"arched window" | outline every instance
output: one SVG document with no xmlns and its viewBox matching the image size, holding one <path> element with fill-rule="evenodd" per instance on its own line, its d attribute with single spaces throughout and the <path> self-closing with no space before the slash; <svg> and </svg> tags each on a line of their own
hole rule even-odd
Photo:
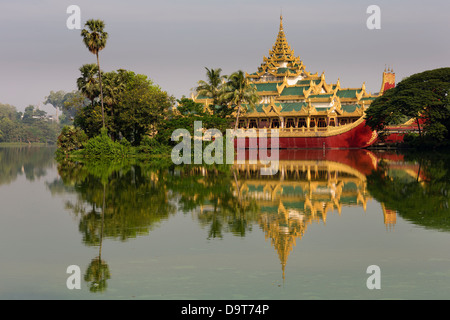
<svg viewBox="0 0 450 320">
<path fill-rule="evenodd" d="M 334 126 L 332 127 L 336 126 L 335 121 L 335 119 L 333 118 L 331 118 L 329 124 L 329 126 Z"/>
<path fill-rule="evenodd" d="M 249 128 L 257 128 L 257 123 L 256 119 L 250 119 L 249 126 Z"/>
<path fill-rule="evenodd" d="M 298 128 L 307 127 L 306 120 L 305 118 L 299 118 L 298 123 Z"/>
<path fill-rule="evenodd" d="M 268 119 L 264 118 L 262 119 L 260 119 L 259 122 L 259 128 L 268 128 Z"/>
<path fill-rule="evenodd" d="M 293 118 L 288 118 L 286 122 L 286 128 L 295 128 L 295 122 Z"/>
<path fill-rule="evenodd" d="M 280 123 L 279 119 L 272 119 L 271 128 L 278 128 L 280 127 Z"/>
<path fill-rule="evenodd" d="M 326 127 L 327 127 L 327 124 L 325 118 L 319 118 L 318 121 L 318 127 L 323 127 L 321 128 Z"/>
</svg>

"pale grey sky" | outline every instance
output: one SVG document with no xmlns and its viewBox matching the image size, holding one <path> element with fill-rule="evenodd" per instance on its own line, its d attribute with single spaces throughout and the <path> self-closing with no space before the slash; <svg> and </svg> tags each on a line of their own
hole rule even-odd
<svg viewBox="0 0 450 320">
<path fill-rule="evenodd" d="M 250 73 L 255 71 L 274 44 L 278 32 L 280 11 L 282 10 L 284 29 L 289 43 L 309 71 L 320 73 L 325 70 L 326 81 L 335 83 L 339 77 L 342 87 L 360 87 L 364 81 L 369 91 L 376 92 L 380 90 L 382 73 L 386 64 L 394 69 L 398 81 L 414 73 L 450 65 L 450 0 L 409 1 L 403 0 L 354 0 L 340 1 L 332 0 L 288 1 L 248 0 L 234 1 L 201 0 L 189 1 L 174 0 L 158 1 L 131 0 L 127 1 L 111 0 L 0 0 L 0 103 L 12 104 L 22 111 L 28 104 L 41 104 L 51 90 L 71 91 L 76 89 L 76 79 L 79 74 L 78 68 L 83 64 L 97 62 L 84 46 L 79 31 L 66 28 L 67 6 L 74 4 L 80 6 L 82 23 L 91 18 L 104 20 L 109 37 L 106 48 L 100 53 L 102 71 L 109 71 L 122 68 L 146 75 L 175 97 L 188 96 L 198 80 L 205 78 L 205 67 L 222 68 L 225 75 L 240 69 Z M 366 27 L 367 7 L 374 4 L 381 8 L 381 30 L 370 30 Z M 53 108 L 41 106 L 47 111 Z"/>
</svg>

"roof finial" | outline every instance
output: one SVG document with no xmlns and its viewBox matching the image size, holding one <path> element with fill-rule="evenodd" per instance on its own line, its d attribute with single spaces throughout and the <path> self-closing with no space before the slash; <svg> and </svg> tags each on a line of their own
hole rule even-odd
<svg viewBox="0 0 450 320">
<path fill-rule="evenodd" d="M 280 15 L 280 30 L 283 30 L 283 23 L 282 22 L 283 18 L 282 14 L 282 10 L 281 8 Z"/>
</svg>

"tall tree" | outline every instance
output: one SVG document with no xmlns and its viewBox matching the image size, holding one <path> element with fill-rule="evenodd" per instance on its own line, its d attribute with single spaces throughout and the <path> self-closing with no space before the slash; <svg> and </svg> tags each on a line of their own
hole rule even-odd
<svg viewBox="0 0 450 320">
<path fill-rule="evenodd" d="M 113 119 L 115 127 L 126 139 L 134 145 L 139 145 L 142 139 L 146 135 L 153 135 L 156 133 L 158 124 L 164 119 L 168 113 L 169 109 L 173 106 L 174 100 L 169 94 L 153 83 L 147 76 L 127 71 L 127 78 L 126 89 L 120 93 L 117 99 L 117 113 Z"/>
<path fill-rule="evenodd" d="M 257 93 L 256 87 L 252 86 L 246 77 L 242 70 L 238 70 L 227 77 L 228 79 L 225 85 L 224 91 L 221 96 L 221 99 L 228 102 L 229 105 L 233 105 L 237 106 L 235 128 L 237 130 L 239 119 L 240 114 L 243 104 L 246 104 L 248 107 L 253 109 L 260 99 L 259 95 Z"/>
<path fill-rule="evenodd" d="M 214 69 L 210 69 L 205 67 L 206 71 L 206 81 L 202 80 L 198 80 L 198 85 L 195 89 L 198 94 L 209 98 L 213 100 L 213 112 L 215 106 L 219 104 L 219 101 L 222 90 L 224 80 L 224 76 L 221 75 L 222 69 L 220 68 Z"/>
<path fill-rule="evenodd" d="M 418 129 L 420 136 L 424 136 L 436 141 L 443 141 L 447 138 L 450 138 L 450 68 L 441 68 L 415 74 L 408 77 L 399 82 L 396 87 L 387 91 L 380 97 L 374 100 L 366 112 L 366 124 L 375 130 L 384 131 L 389 124 L 398 124 L 410 119 L 414 119 Z"/>
<path fill-rule="evenodd" d="M 96 55 L 97 60 L 98 72 L 100 88 L 100 94 L 102 114 L 103 128 L 105 127 L 105 122 L 103 100 L 103 93 L 102 86 L 101 71 L 99 59 L 99 52 L 105 48 L 107 39 L 109 34 L 103 30 L 105 26 L 104 22 L 101 20 L 97 20 L 91 19 L 86 22 L 85 25 L 88 29 L 83 29 L 81 33 L 84 43 L 90 52 Z"/>
</svg>

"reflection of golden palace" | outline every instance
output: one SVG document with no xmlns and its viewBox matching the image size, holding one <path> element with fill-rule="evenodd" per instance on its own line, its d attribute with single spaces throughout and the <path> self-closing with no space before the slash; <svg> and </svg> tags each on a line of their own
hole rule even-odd
<svg viewBox="0 0 450 320">
<path fill-rule="evenodd" d="M 256 199 L 262 208 L 259 218 L 260 227 L 264 230 L 266 239 L 270 239 L 277 252 L 282 265 L 283 279 L 288 256 L 296 244 L 296 239 L 301 239 L 306 231 L 308 225 L 321 222 L 326 223 L 327 213 L 336 209 L 340 215 L 344 206 L 361 206 L 366 210 L 367 202 L 370 198 L 366 191 L 366 176 L 356 169 L 348 165 L 337 162 L 324 160 L 320 161 L 316 160 L 280 160 L 279 169 L 277 176 L 260 176 L 260 164 L 235 164 L 235 169 L 239 173 L 238 190 L 241 199 Z"/>
</svg>

